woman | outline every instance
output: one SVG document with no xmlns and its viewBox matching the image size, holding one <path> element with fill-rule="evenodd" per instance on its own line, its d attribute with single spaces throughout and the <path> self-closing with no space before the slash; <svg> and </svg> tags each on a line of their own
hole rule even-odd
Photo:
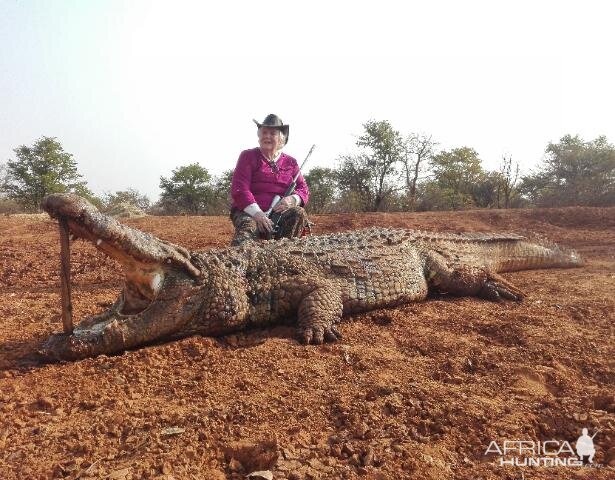
<svg viewBox="0 0 615 480">
<path fill-rule="evenodd" d="M 236 246 L 259 238 L 275 238 L 300 236 L 307 223 L 307 215 L 302 207 L 307 204 L 309 197 L 309 190 L 303 176 L 299 174 L 294 194 L 285 197 L 274 207 L 273 212 L 280 214 L 279 228 L 274 232 L 274 224 L 265 213 L 270 207 L 275 195 L 283 196 L 299 169 L 297 160 L 281 151 L 288 141 L 289 125 L 285 125 L 277 115 L 269 114 L 262 123 L 256 121 L 259 147 L 243 151 L 240 155 L 232 177 L 231 190 L 232 203 L 231 218 L 236 231 L 231 244 Z"/>
</svg>

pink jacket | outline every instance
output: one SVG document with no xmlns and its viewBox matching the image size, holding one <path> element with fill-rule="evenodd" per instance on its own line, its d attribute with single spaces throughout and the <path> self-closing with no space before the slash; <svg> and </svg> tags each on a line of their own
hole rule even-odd
<svg viewBox="0 0 615 480">
<path fill-rule="evenodd" d="M 258 147 L 241 152 L 234 171 L 231 186 L 232 206 L 240 210 L 251 204 L 256 202 L 263 211 L 268 210 L 275 195 L 283 195 L 292 182 L 292 179 L 299 169 L 297 161 L 283 152 L 276 163 L 278 172 L 274 172 Z M 301 199 L 304 206 L 308 203 L 309 195 L 309 190 L 301 173 L 298 178 L 295 192 Z"/>
</svg>

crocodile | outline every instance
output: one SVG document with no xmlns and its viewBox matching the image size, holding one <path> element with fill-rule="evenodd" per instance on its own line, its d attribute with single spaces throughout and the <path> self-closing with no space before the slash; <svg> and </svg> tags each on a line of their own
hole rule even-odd
<svg viewBox="0 0 615 480">
<path fill-rule="evenodd" d="M 343 316 L 425 300 L 431 291 L 460 296 L 475 296 L 494 301 L 522 301 L 524 293 L 499 273 L 526 269 L 581 266 L 583 261 L 575 251 L 550 244 L 533 243 L 520 235 L 504 233 L 438 233 L 399 229 L 373 228 L 326 235 L 258 242 L 240 246 L 193 252 L 126 225 L 102 213 L 85 199 L 72 194 L 54 194 L 43 199 L 42 208 L 67 226 L 71 238 L 87 240 L 122 266 L 125 276 L 124 285 L 115 302 L 108 310 L 80 321 L 72 332 L 53 334 L 42 345 L 40 353 L 49 360 L 73 360 L 132 349 L 158 341 L 191 335 L 220 336 L 245 329 L 267 326 L 287 321 L 296 322 L 298 340 L 305 344 L 320 344 L 341 339 L 338 326 Z"/>
</svg>

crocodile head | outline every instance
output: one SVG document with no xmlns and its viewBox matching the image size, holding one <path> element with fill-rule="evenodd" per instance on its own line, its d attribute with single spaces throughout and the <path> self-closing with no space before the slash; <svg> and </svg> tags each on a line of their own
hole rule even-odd
<svg viewBox="0 0 615 480">
<path fill-rule="evenodd" d="M 188 250 L 161 240 L 150 234 L 131 228 L 100 212 L 87 200 L 72 194 L 54 194 L 43 199 L 42 208 L 51 216 L 67 224 L 71 239 L 80 238 L 90 242 L 97 248 L 120 263 L 125 275 L 124 286 L 114 304 L 106 311 L 81 321 L 72 332 L 52 335 L 43 345 L 40 353 L 48 359 L 79 359 L 104 353 L 109 354 L 151 342 L 178 332 L 194 316 L 195 304 L 190 298 L 201 282 L 201 272 L 192 262 L 191 254 Z"/>
</svg>

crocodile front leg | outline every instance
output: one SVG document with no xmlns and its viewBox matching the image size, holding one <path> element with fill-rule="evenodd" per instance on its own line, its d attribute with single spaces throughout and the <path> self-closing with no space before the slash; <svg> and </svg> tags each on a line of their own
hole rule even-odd
<svg viewBox="0 0 615 480">
<path fill-rule="evenodd" d="M 461 263 L 450 262 L 438 252 L 431 251 L 427 253 L 425 268 L 429 285 L 441 292 L 459 296 L 476 296 L 493 301 L 504 299 L 519 301 L 525 296 L 522 291 L 501 276 L 484 267 L 473 266 Z"/>
<path fill-rule="evenodd" d="M 343 308 L 342 297 L 340 287 L 331 281 L 322 280 L 317 283 L 307 284 L 302 289 L 305 293 L 300 300 L 298 308 L 298 336 L 300 341 L 305 344 L 319 344 L 336 341 L 342 337 L 336 327 L 341 320 Z"/>
</svg>

